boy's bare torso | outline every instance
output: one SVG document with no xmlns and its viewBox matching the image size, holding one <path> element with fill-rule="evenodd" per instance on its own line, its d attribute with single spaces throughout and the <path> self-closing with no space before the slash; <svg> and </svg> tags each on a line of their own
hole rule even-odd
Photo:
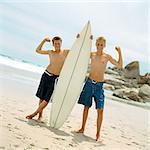
<svg viewBox="0 0 150 150">
<path fill-rule="evenodd" d="M 98 55 L 96 52 L 92 52 L 91 55 L 91 66 L 90 71 L 89 78 L 98 82 L 103 82 L 104 80 L 104 75 L 106 68 L 108 60 L 108 54 L 103 53 L 102 55 Z M 47 67 L 47 70 L 51 73 L 57 75 L 59 75 L 65 60 L 68 53 L 68 51 L 66 50 L 62 51 L 61 51 L 58 53 L 54 51 L 50 51 L 52 52 L 49 54 L 50 63 Z"/>
<path fill-rule="evenodd" d="M 62 50 L 64 51 L 61 51 L 58 53 L 54 51 L 51 51 L 49 55 L 50 63 L 47 67 L 48 72 L 53 73 L 51 74 L 59 75 L 63 65 L 66 57 L 68 53 L 68 51 L 66 50 Z"/>
<path fill-rule="evenodd" d="M 104 75 L 106 68 L 108 60 L 108 54 L 104 53 L 102 55 L 98 55 L 96 52 L 92 52 L 91 55 L 91 66 L 89 76 L 89 78 L 98 82 L 103 82 L 104 80 Z"/>
</svg>

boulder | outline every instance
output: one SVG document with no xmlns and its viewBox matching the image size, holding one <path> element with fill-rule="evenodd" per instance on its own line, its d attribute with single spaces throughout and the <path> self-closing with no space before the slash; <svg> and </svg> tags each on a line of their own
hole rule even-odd
<svg viewBox="0 0 150 150">
<path fill-rule="evenodd" d="M 112 67 L 108 67 L 108 69 L 113 71 L 116 72 L 121 76 L 125 73 L 123 73 L 123 68 L 119 69 L 115 66 L 115 67 L 110 68 Z"/>
<path fill-rule="evenodd" d="M 105 81 L 104 79 L 105 83 L 115 86 L 120 86 L 121 89 L 121 86 L 124 84 L 122 83 L 124 82 L 113 79 L 105 79 Z"/>
<path fill-rule="evenodd" d="M 138 61 L 134 61 L 130 63 L 126 66 L 125 65 L 124 72 L 124 76 L 125 78 L 129 78 L 133 79 L 138 77 L 139 75 L 139 71 L 140 73 L 139 68 L 139 62 Z"/>
<path fill-rule="evenodd" d="M 139 102 L 144 102 L 144 101 L 138 94 L 138 90 L 137 89 L 133 89 L 127 88 L 129 89 L 125 88 L 127 89 L 120 89 L 116 90 L 113 92 L 113 96 L 115 96 L 123 99 L 136 101 Z"/>
<path fill-rule="evenodd" d="M 104 89 L 107 90 L 114 91 L 115 89 L 113 85 L 108 84 L 104 84 Z"/>
<path fill-rule="evenodd" d="M 118 98 L 126 99 L 127 97 L 125 95 L 125 90 L 123 89 L 118 89 L 113 92 L 113 96 L 120 97 Z"/>
<path fill-rule="evenodd" d="M 137 78 L 138 84 L 146 84 L 148 79 L 144 76 L 140 76 Z"/>
<path fill-rule="evenodd" d="M 138 92 L 133 91 L 129 91 L 131 92 L 127 93 L 127 97 L 132 100 L 134 101 L 143 102 L 143 100 L 140 96 L 139 98 Z"/>
<path fill-rule="evenodd" d="M 110 69 L 106 69 L 105 73 L 108 74 L 114 75 L 118 76 L 119 74 L 119 73 Z"/>
<path fill-rule="evenodd" d="M 139 89 L 139 93 L 138 94 L 141 98 L 147 100 L 145 101 L 150 101 L 150 86 L 146 84 L 145 84 Z"/>
</svg>

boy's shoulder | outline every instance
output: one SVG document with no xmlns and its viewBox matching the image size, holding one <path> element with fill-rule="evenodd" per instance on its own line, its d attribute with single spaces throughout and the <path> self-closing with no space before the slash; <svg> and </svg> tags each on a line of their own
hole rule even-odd
<svg viewBox="0 0 150 150">
<path fill-rule="evenodd" d="M 107 57 L 110 57 L 110 55 L 106 53 L 103 54 Z"/>
<path fill-rule="evenodd" d="M 108 59 L 112 56 L 110 54 L 104 53 L 103 52 L 103 56 L 108 58 Z"/>
<path fill-rule="evenodd" d="M 96 51 L 92 52 L 89 54 L 93 55 L 96 55 Z"/>
<path fill-rule="evenodd" d="M 53 49 L 49 50 L 49 54 L 51 54 L 55 53 L 55 50 L 51 50 Z"/>
<path fill-rule="evenodd" d="M 62 51 L 69 51 L 71 50 L 66 48 Z"/>
<path fill-rule="evenodd" d="M 66 54 L 68 54 L 70 50 L 71 49 L 65 49 L 62 51 Z"/>
</svg>

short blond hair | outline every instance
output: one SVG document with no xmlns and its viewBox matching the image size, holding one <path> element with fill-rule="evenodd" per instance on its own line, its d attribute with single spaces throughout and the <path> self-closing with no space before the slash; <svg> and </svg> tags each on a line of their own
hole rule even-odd
<svg viewBox="0 0 150 150">
<path fill-rule="evenodd" d="M 99 41 L 104 41 L 104 43 L 106 43 L 106 39 L 103 37 L 99 37 L 96 39 L 96 43 Z"/>
</svg>

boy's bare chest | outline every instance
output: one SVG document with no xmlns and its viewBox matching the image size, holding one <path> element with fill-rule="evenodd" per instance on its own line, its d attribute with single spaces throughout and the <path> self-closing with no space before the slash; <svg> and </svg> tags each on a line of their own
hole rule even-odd
<svg viewBox="0 0 150 150">
<path fill-rule="evenodd" d="M 96 64 L 100 65 L 98 64 L 103 64 L 103 65 L 107 64 L 107 60 L 108 61 L 106 56 L 92 56 L 91 61 L 91 63 L 96 65 Z"/>
<path fill-rule="evenodd" d="M 60 63 L 58 62 L 63 62 L 65 60 L 66 56 L 65 54 L 52 54 L 50 57 L 51 62 Z"/>
</svg>

